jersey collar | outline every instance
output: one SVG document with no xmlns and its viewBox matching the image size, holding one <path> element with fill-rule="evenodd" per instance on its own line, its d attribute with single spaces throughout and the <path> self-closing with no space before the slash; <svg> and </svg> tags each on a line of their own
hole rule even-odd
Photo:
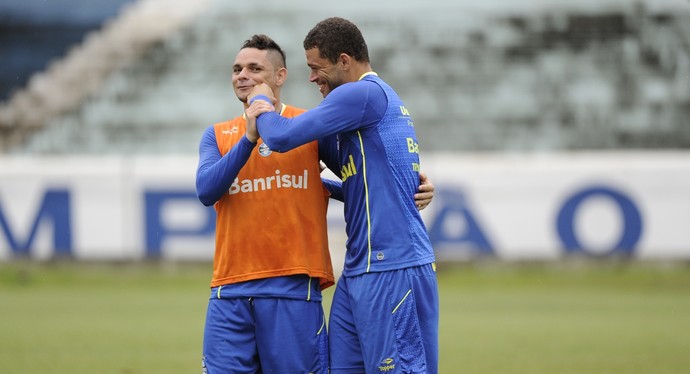
<svg viewBox="0 0 690 374">
<path fill-rule="evenodd" d="M 377 76 L 379 75 L 375 72 L 372 71 L 364 73 L 361 77 L 357 80 L 361 80 L 365 77 L 369 75 Z"/>
</svg>

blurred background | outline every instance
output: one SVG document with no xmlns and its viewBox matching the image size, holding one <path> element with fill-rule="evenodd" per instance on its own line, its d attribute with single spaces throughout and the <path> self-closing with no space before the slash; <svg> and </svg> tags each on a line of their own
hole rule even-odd
<svg viewBox="0 0 690 374">
<path fill-rule="evenodd" d="M 283 94 L 285 102 L 305 108 L 316 106 L 321 98 L 315 86 L 308 83 L 301 40 L 318 20 L 336 14 L 357 22 L 368 42 L 373 68 L 400 93 L 413 116 L 420 144 L 422 165 L 438 188 L 437 198 L 423 214 L 440 257 L 454 260 L 486 255 L 506 259 L 557 259 L 574 252 L 597 256 L 620 255 L 642 258 L 690 259 L 690 55 L 690 8 L 685 0 L 629 1 L 451 1 L 376 3 L 356 1 L 343 4 L 267 1 L 261 8 L 224 1 L 107 0 L 85 1 L 5 0 L 0 7 L 0 135 L 0 210 L 4 236 L 0 236 L 0 258 L 51 258 L 55 256 L 114 259 L 147 258 L 211 258 L 214 213 L 195 202 L 193 183 L 200 137 L 206 127 L 239 114 L 242 106 L 233 95 L 230 69 L 239 46 L 255 32 L 274 36 L 287 52 L 290 76 Z M 329 215 L 333 251 L 340 260 L 344 238 L 341 207 L 334 203 Z"/>
<path fill-rule="evenodd" d="M 642 271 L 643 289 L 687 293 L 690 252 L 690 2 L 683 0 L 490 0 L 370 1 L 326 2 L 265 0 L 258 4 L 219 0 L 2 0 L 0 10 L 0 267 L 14 283 L 31 283 L 37 264 L 70 263 L 67 275 L 86 267 L 125 263 L 164 264 L 162 285 L 170 267 L 201 265 L 201 290 L 210 277 L 215 213 L 197 202 L 194 185 L 199 140 L 207 126 L 240 115 L 242 108 L 231 87 L 231 67 L 240 45 L 254 33 L 271 35 L 286 50 L 289 78 L 281 96 L 286 103 L 307 108 L 317 106 L 321 98 L 317 87 L 309 83 L 301 41 L 311 27 L 323 18 L 338 15 L 358 24 L 368 44 L 373 69 L 399 93 L 413 117 L 420 146 L 421 168 L 438 188 L 433 203 L 422 213 L 439 260 L 447 269 L 466 269 L 487 264 L 547 264 L 540 276 L 558 283 L 567 264 L 603 263 L 681 267 L 680 280 Z M 345 239 L 341 203 L 330 203 L 329 235 L 334 267 L 341 270 Z M 488 271 L 475 278 L 461 278 L 458 289 L 468 297 L 467 283 L 490 289 L 520 280 Z M 480 353 L 475 361 L 446 362 L 444 372 L 456 372 L 454 364 L 482 372 L 507 372 L 488 366 Z M 660 339 L 690 325 L 687 317 L 651 334 L 650 339 Z M 199 339 L 204 300 L 194 309 L 192 336 Z M 652 372 L 685 372 L 690 363 L 685 358 L 660 369 Z M 485 316 L 491 302 L 501 303 L 507 299 L 502 294 L 478 307 L 472 317 Z M 132 373 L 147 365 L 136 362 L 104 372 Z M 598 372 L 597 360 L 590 366 L 570 366 L 573 372 Z M 604 365 L 607 370 L 634 372 L 636 365 Z M 71 277 L 59 272 L 44 278 L 51 284 Z M 665 309 L 678 315 L 690 310 L 686 303 Z M 679 351 L 690 346 L 688 341 L 666 341 Z M 573 285 L 588 279 L 579 273 L 566 284 Z M 620 351 L 621 357 L 648 350 L 642 343 L 638 351 Z M 647 314 L 630 323 L 631 329 L 647 321 Z M 602 280 L 621 271 L 606 267 Z M 523 372 L 541 372 L 524 361 Z M 570 372 L 555 365 L 542 372 Z M 94 273 L 80 279 L 92 284 Z M 659 309 L 664 303 L 637 308 Z M 453 311 L 468 312 L 453 304 Z"/>
<path fill-rule="evenodd" d="M 194 154 L 200 132 L 208 124 L 236 113 L 228 69 L 240 44 L 253 33 L 271 34 L 287 51 L 291 76 L 286 95 L 296 106 L 316 106 L 321 96 L 308 84 L 301 42 L 307 31 L 319 20 L 335 13 L 352 19 L 361 27 L 370 47 L 373 67 L 388 79 L 413 109 L 425 152 L 473 152 L 668 149 L 682 149 L 690 146 L 688 122 L 690 25 L 686 0 L 630 1 L 616 0 L 594 1 L 441 1 L 368 4 L 364 1 L 312 6 L 306 0 L 289 5 L 269 0 L 266 11 L 229 2 L 204 0 L 192 2 L 113 0 L 79 1 L 5 0 L 1 6 L 3 71 L 0 77 L 2 106 L 3 152 L 13 154 Z"/>
</svg>

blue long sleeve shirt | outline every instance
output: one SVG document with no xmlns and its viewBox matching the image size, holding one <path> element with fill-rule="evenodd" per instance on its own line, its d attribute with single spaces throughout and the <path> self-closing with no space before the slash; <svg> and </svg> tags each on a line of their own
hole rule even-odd
<svg viewBox="0 0 690 374">
<path fill-rule="evenodd" d="M 264 113 L 258 117 L 257 126 L 262 139 L 272 150 L 284 152 L 316 139 L 326 139 L 319 145 L 327 155 L 322 158 L 328 167 L 341 175 L 347 235 L 347 251 L 343 275 L 350 276 L 370 272 L 393 270 L 435 262 L 434 254 L 423 222 L 414 202 L 414 196 L 419 185 L 419 148 L 412 119 L 398 95 L 374 73 L 368 73 L 356 82 L 346 83 L 333 90 L 317 107 L 294 118 L 285 118 L 273 113 Z M 261 99 L 269 101 L 267 97 L 257 96 L 254 100 Z"/>
</svg>

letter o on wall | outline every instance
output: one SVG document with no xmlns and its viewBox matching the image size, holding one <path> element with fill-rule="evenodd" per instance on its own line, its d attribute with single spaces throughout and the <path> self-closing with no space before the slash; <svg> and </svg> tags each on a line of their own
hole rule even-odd
<svg viewBox="0 0 690 374">
<path fill-rule="evenodd" d="M 587 249 L 582 246 L 576 234 L 574 224 L 574 218 L 577 211 L 581 204 L 588 199 L 595 196 L 611 199 L 621 210 L 623 222 L 623 228 L 621 237 L 611 250 L 607 252 L 603 255 L 616 254 L 630 255 L 633 253 L 642 233 L 642 221 L 640 213 L 633 201 L 627 196 L 621 192 L 609 187 L 603 186 L 595 186 L 583 190 L 575 194 L 566 200 L 557 217 L 557 228 L 558 234 L 567 253 L 576 253 L 580 252 L 590 254 Z"/>
</svg>

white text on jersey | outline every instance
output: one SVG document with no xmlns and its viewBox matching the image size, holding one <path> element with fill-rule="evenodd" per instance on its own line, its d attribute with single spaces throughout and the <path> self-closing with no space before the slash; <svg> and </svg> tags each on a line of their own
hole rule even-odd
<svg viewBox="0 0 690 374">
<path fill-rule="evenodd" d="M 302 176 L 286 174 L 281 175 L 280 169 L 275 171 L 276 176 L 269 176 L 264 178 L 246 179 L 239 180 L 239 178 L 236 178 L 229 189 L 229 194 L 245 193 L 268 190 L 275 188 L 276 189 L 284 188 L 307 189 L 308 171 L 305 169 Z"/>
</svg>

